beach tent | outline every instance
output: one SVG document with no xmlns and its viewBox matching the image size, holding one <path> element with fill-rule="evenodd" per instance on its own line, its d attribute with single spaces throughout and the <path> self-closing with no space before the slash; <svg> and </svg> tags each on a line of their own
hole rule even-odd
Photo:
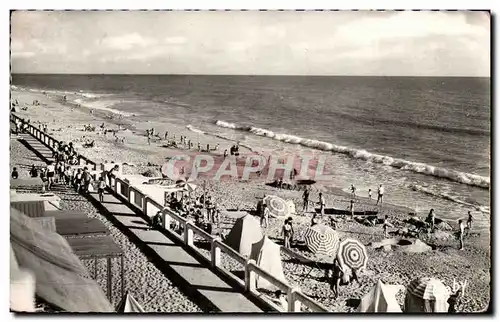
<svg viewBox="0 0 500 322">
<path fill-rule="evenodd" d="M 117 306 L 116 308 L 116 312 L 119 313 L 141 313 L 145 312 L 144 310 L 131 294 L 127 291 L 125 295 Z"/>
<path fill-rule="evenodd" d="M 427 278 L 420 278 L 413 280 L 407 288 L 405 300 L 404 312 L 417 313 L 425 313 L 448 312 L 448 305 L 447 301 L 449 297 L 449 291 L 446 287 L 440 280 L 426 277 Z"/>
<path fill-rule="evenodd" d="M 73 252 L 65 239 L 56 233 L 47 231 L 40 225 L 16 209 L 11 208 L 10 215 L 10 239 L 13 251 L 19 267 L 29 269 L 35 277 L 36 287 L 36 294 L 46 302 L 64 311 L 73 312 L 113 312 L 113 308 L 106 298 L 98 284 L 90 278 L 86 278 L 89 274 L 78 258 Z"/>
<path fill-rule="evenodd" d="M 35 312 L 35 278 L 33 274 L 27 270 L 25 270 L 20 268 L 11 245 L 10 248 L 10 310 L 17 312 Z"/>
<path fill-rule="evenodd" d="M 249 256 L 251 252 L 252 246 L 255 243 L 261 240 L 263 236 L 259 222 L 256 218 L 249 214 L 244 216 L 237 219 L 233 227 L 228 235 L 224 241 L 225 243 L 239 253 L 244 256 Z"/>
<path fill-rule="evenodd" d="M 360 304 L 358 308 L 359 312 L 365 313 L 366 312 L 379 312 L 383 313 L 388 312 L 392 313 L 395 312 L 402 312 L 402 311 L 395 297 L 398 291 L 405 288 L 401 285 L 387 285 L 383 283 L 379 280 L 375 286 L 362 298 Z"/>
<path fill-rule="evenodd" d="M 249 259 L 255 260 L 258 266 L 284 282 L 287 282 L 284 275 L 280 252 L 280 246 L 273 242 L 265 235 L 261 240 L 253 244 L 252 245 L 251 251 Z M 257 285 L 256 284 L 257 288 L 274 289 L 273 284 L 257 275 L 256 281 Z"/>
</svg>

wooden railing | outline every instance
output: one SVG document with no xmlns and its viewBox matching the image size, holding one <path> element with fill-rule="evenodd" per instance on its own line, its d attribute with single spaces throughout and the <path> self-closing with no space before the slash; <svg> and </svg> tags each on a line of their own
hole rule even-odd
<svg viewBox="0 0 500 322">
<path fill-rule="evenodd" d="M 42 131 L 38 128 L 30 124 L 28 124 L 27 132 L 37 139 L 46 146 L 53 151 L 56 151 L 58 146 L 59 146 L 60 142 L 50 135 Z M 85 164 L 86 165 L 90 165 L 94 168 L 91 170 L 97 170 L 97 164 L 91 160 L 84 156 L 78 153 L 77 157 L 79 165 Z M 22 121 L 23 119 L 12 113 L 11 114 L 10 120 L 15 123 L 16 120 Z"/>
<path fill-rule="evenodd" d="M 264 301 L 270 308 L 281 311 L 290 312 L 300 312 L 302 306 L 313 312 L 329 312 L 326 308 L 290 285 L 285 281 L 279 279 L 257 265 L 254 260 L 249 260 L 221 241 L 219 237 L 213 236 L 196 226 L 190 221 L 143 193 L 137 188 L 113 174 L 110 177 L 109 187 L 115 194 L 120 196 L 139 211 L 150 218 L 160 211 L 162 215 L 162 228 L 168 231 L 179 241 L 203 257 L 210 265 L 214 269 L 243 287 L 248 292 Z M 288 306 L 286 309 L 279 307 L 269 299 L 267 299 L 257 290 L 256 285 L 257 275 L 268 281 L 287 295 Z M 221 256 L 222 252 L 237 262 L 244 266 L 245 276 L 244 281 L 221 266 Z M 59 142 L 47 134 L 29 124 L 28 129 L 31 134 L 50 148 L 54 150 L 54 145 Z M 209 259 L 194 245 L 194 234 L 200 236 L 211 244 Z M 182 235 L 172 230 L 170 224 L 173 220 L 177 222 L 182 230 Z M 80 155 L 79 159 L 96 166 L 94 162 Z M 11 113 L 11 121 L 15 121 L 18 117 Z M 135 202 L 140 199 L 140 204 Z"/>
</svg>

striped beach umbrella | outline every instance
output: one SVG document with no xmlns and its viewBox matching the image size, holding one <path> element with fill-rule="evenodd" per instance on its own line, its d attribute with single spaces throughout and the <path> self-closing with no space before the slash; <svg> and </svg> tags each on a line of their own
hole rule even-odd
<svg viewBox="0 0 500 322">
<path fill-rule="evenodd" d="M 407 292 L 421 299 L 425 300 L 429 300 L 433 301 L 441 299 L 449 295 L 449 291 L 445 285 L 439 280 L 434 278 L 424 277 L 423 278 L 419 278 L 412 281 L 407 288 Z"/>
<path fill-rule="evenodd" d="M 278 197 L 273 195 L 264 196 L 263 203 L 266 204 L 271 216 L 276 217 L 281 217 L 290 215 L 290 209 L 286 201 L 281 198 Z"/>
<path fill-rule="evenodd" d="M 194 191 L 197 187 L 193 182 L 195 181 L 191 179 L 181 179 L 176 181 L 176 186 L 180 188 L 183 188 L 184 191 L 188 191 L 189 193 L 194 192 Z"/>
<path fill-rule="evenodd" d="M 337 232 L 330 227 L 322 224 L 317 224 L 307 229 L 304 235 L 305 242 L 309 250 L 319 257 L 324 256 L 335 256 L 339 246 L 340 242 L 339 236 Z"/>
<path fill-rule="evenodd" d="M 365 268 L 367 264 L 368 258 L 367 252 L 365 247 L 362 243 L 357 240 L 347 238 L 340 243 L 338 252 L 337 257 L 342 267 L 348 267 L 352 269 L 356 269 Z"/>
</svg>

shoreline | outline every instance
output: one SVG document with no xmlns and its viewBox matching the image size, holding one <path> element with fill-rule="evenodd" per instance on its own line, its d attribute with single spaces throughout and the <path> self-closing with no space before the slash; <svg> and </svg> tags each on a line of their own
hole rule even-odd
<svg viewBox="0 0 500 322">
<path fill-rule="evenodd" d="M 120 162 L 125 160 L 136 165 L 135 167 L 124 167 L 124 173 L 137 174 L 144 170 L 154 168 L 146 164 L 162 164 L 166 157 L 177 154 L 179 150 L 159 147 L 155 144 L 148 145 L 146 137 L 136 132 L 147 129 L 146 124 L 140 124 L 138 128 L 134 126 L 135 130 L 120 131 L 117 135 L 126 139 L 125 145 L 115 142 L 94 132 L 84 132 L 80 130 L 86 123 L 98 127 L 103 121 L 107 126 L 116 127 L 116 120 L 107 120 L 105 112 L 90 113 L 88 108 L 72 108 L 54 100 L 48 94 L 12 90 L 12 99 L 17 99 L 23 103 L 39 100 L 42 105 L 29 107 L 27 111 L 18 111 L 20 117 L 30 118 L 32 123 L 37 122 L 48 123 L 49 132 L 59 139 L 75 142 L 77 150 L 87 157 L 98 163 L 106 160 Z M 407 282 L 416 269 L 429 272 L 438 271 L 449 284 L 450 277 L 446 278 L 445 275 L 460 276 L 459 270 L 448 267 L 447 262 L 452 262 L 468 273 L 475 274 L 465 268 L 467 263 L 461 263 L 460 259 L 466 258 L 470 265 L 486 265 L 483 256 L 489 254 L 489 242 L 485 244 L 478 238 L 472 238 L 466 242 L 467 251 L 462 253 L 453 249 L 451 241 L 438 246 L 443 247 L 443 251 L 436 251 L 431 254 L 402 255 L 394 253 L 384 256 L 379 251 L 369 250 L 370 260 L 374 261 L 367 270 L 366 279 L 367 285 L 374 283 L 377 277 L 377 267 L 389 267 L 394 273 L 387 276 L 386 281 L 398 283 Z M 225 182 L 210 183 L 209 190 L 213 198 L 227 209 L 238 208 L 252 209 L 263 194 L 275 194 L 284 198 L 294 200 L 297 205 L 301 205 L 300 197 L 301 192 L 296 191 L 280 190 L 263 185 L 262 182 L 251 182 L 223 181 Z M 355 222 L 344 222 L 338 230 L 349 237 L 354 237 L 366 244 L 380 240 L 381 227 L 367 227 Z M 327 201 L 328 207 L 333 206 L 337 209 L 347 209 L 349 193 L 338 187 L 328 188 Z M 388 214 L 392 220 L 401 221 L 408 218 L 409 208 L 385 204 L 380 210 L 379 215 Z M 177 124 L 162 124 L 162 128 L 168 128 L 170 133 L 175 132 L 177 136 L 182 135 L 194 141 L 195 137 L 193 132 Z M 281 219 L 271 220 L 271 224 L 266 231 L 270 237 L 280 237 Z M 96 141 L 96 147 L 92 149 L 84 149 L 76 139 L 81 139 L 81 135 Z M 364 197 L 359 198 L 359 210 L 374 210 L 373 206 Z M 296 216 L 297 230 L 309 222 L 311 217 L 307 216 Z M 348 286 L 345 290 L 353 295 L 363 295 L 368 291 L 366 287 L 356 290 Z M 343 305 L 325 300 L 329 308 L 342 311 L 349 310 Z M 436 260 L 437 255 L 444 256 L 443 265 L 438 265 L 437 269 L 430 269 L 433 265 L 429 258 Z M 289 266 L 285 265 L 285 275 L 290 280 L 296 280 Z M 329 293 L 328 289 L 315 281 L 309 284 Z M 478 305 L 471 305 L 463 309 L 473 309 L 478 310 Z M 483 280 L 477 288 L 484 290 L 484 275 Z M 473 259 L 476 255 L 482 256 L 476 263 Z M 402 264 L 404 268 L 396 268 L 393 264 Z M 310 285 L 301 285 L 302 289 L 309 289 Z M 486 308 L 485 303 L 477 303 Z M 311 200 L 316 199 L 315 193 Z M 483 269 L 478 269 L 484 274 Z"/>
</svg>

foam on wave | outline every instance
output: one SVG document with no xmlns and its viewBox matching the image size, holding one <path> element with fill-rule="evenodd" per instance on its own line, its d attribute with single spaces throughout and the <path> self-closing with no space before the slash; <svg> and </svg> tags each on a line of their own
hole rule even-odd
<svg viewBox="0 0 500 322">
<path fill-rule="evenodd" d="M 394 167 L 400 169 L 437 177 L 442 178 L 461 183 L 486 189 L 490 188 L 490 178 L 478 175 L 434 166 L 422 163 L 415 162 L 372 153 L 362 149 L 358 149 L 337 145 L 330 143 L 311 139 L 307 139 L 292 135 L 275 133 L 269 130 L 255 127 L 242 126 L 221 120 L 216 120 L 216 126 L 243 131 L 247 131 L 255 135 L 266 137 L 283 142 L 293 144 L 298 144 L 307 147 L 325 151 L 329 151 L 348 155 L 353 158 Z"/>
<path fill-rule="evenodd" d="M 439 192 L 434 191 L 428 188 L 415 184 L 408 185 L 412 190 L 424 193 L 431 196 L 437 197 L 457 203 L 470 207 L 471 207 L 478 211 L 488 214 L 490 213 L 490 210 L 488 206 L 470 203 L 462 200 L 457 197 L 445 193 Z"/>
</svg>

